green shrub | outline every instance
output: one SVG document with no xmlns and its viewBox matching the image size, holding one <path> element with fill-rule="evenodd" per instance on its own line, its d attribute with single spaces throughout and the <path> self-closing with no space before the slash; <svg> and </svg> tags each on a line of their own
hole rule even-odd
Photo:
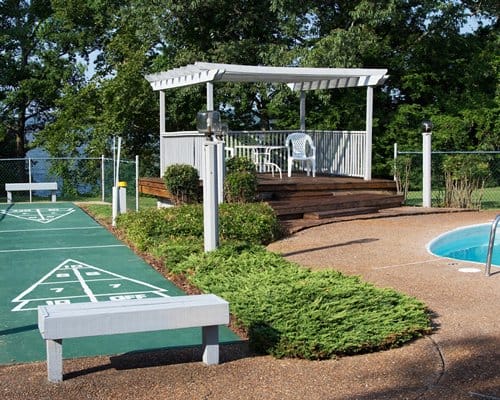
<svg viewBox="0 0 500 400">
<path fill-rule="evenodd" d="M 255 164 L 247 157 L 236 156 L 226 161 L 226 171 L 228 175 L 235 172 L 246 172 L 251 174 L 256 175 L 256 171 Z"/>
<path fill-rule="evenodd" d="M 192 204 L 176 207 L 157 209 L 147 209 L 134 213 L 128 213 L 118 216 L 117 225 L 136 246 L 142 251 L 151 249 L 163 241 L 181 237 L 198 238 L 203 238 L 204 231 L 203 220 L 203 208 L 201 204 Z M 273 210 L 267 205 L 263 203 L 251 203 L 247 204 L 221 204 L 219 214 L 219 231 L 221 241 L 240 241 L 244 242 L 266 244 L 280 237 L 281 233 L 279 224 Z"/>
<path fill-rule="evenodd" d="M 224 182 L 224 193 L 225 201 L 229 203 L 247 203 L 255 201 L 257 192 L 257 180 L 256 175 L 246 172 L 234 172 L 227 175 Z"/>
<path fill-rule="evenodd" d="M 151 249 L 163 241 L 178 237 L 203 237 L 203 217 L 201 205 L 194 204 L 176 207 L 156 209 L 148 209 L 142 210 L 136 213 L 128 213 L 119 215 L 117 219 L 117 227 L 125 233 L 128 239 L 132 241 L 138 249 L 142 251 Z"/>
<path fill-rule="evenodd" d="M 195 203 L 199 201 L 199 191 L 200 193 L 199 176 L 198 171 L 193 166 L 185 164 L 172 164 L 165 170 L 164 177 L 165 184 L 167 188 L 173 196 L 176 204 Z"/>
<path fill-rule="evenodd" d="M 280 357 L 294 357 L 310 359 L 321 359 L 394 347 L 430 331 L 429 318 L 425 307 L 421 302 L 390 289 L 380 289 L 355 277 L 349 277 L 334 271 L 313 272 L 288 261 L 281 256 L 267 251 L 260 245 L 251 245 L 272 240 L 269 232 L 275 230 L 276 218 L 272 212 L 265 209 L 265 204 L 222 204 L 220 218 L 222 244 L 216 251 L 203 253 L 203 222 L 201 205 L 188 205 L 167 209 L 154 209 L 120 215 L 117 223 L 129 239 L 165 261 L 172 272 L 185 275 L 191 283 L 203 291 L 217 294 L 230 302 L 232 312 L 248 333 L 252 347 L 257 351 Z"/>
<path fill-rule="evenodd" d="M 248 332 L 250 343 L 255 350 L 279 357 L 294 357 L 310 359 L 324 359 L 342 355 L 373 351 L 396 346 L 430 331 L 429 319 L 425 307 L 421 302 L 390 289 L 380 289 L 370 284 L 361 282 L 359 278 L 346 276 L 334 271 L 313 272 L 303 268 L 259 247 L 251 247 L 238 254 L 222 248 L 213 252 L 195 255 L 188 258 L 177 267 L 179 271 L 187 272 L 192 283 L 204 291 L 217 294 L 230 302 L 232 312 Z"/>
<path fill-rule="evenodd" d="M 246 203 L 255 201 L 257 192 L 257 176 L 254 163 L 249 159 L 245 157 L 240 157 L 236 156 L 228 160 L 226 164 L 226 176 L 224 182 L 224 193 L 225 201 L 229 203 Z"/>
<path fill-rule="evenodd" d="M 445 176 L 445 182 L 444 207 L 470 208 L 480 208 L 485 182 L 489 175 L 489 164 L 483 160 L 480 156 L 462 155 L 446 156 L 443 162 L 443 168 Z"/>
<path fill-rule="evenodd" d="M 151 254 L 164 262 L 164 266 L 171 272 L 176 273 L 182 272 L 177 267 L 180 263 L 188 258 L 191 254 L 201 254 L 204 250 L 204 242 L 202 238 L 185 236 L 185 237 L 170 238 L 170 239 L 159 243 L 151 250 Z"/>
<path fill-rule="evenodd" d="M 276 216 L 272 208 L 264 203 L 247 203 L 245 204 L 221 204 L 219 211 L 219 232 L 221 240 L 227 240 L 240 241 L 257 244 L 267 244 L 278 239 L 282 236 L 282 231 Z"/>
</svg>

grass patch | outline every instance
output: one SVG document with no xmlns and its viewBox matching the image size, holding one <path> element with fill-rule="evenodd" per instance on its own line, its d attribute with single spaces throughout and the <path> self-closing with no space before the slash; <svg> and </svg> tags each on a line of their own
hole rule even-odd
<svg viewBox="0 0 500 400">
<path fill-rule="evenodd" d="M 480 208 L 485 210 L 488 209 L 500 209 L 500 187 L 489 187 L 484 189 L 480 192 L 481 198 L 480 202 L 481 206 Z M 405 205 L 412 206 L 422 206 L 422 191 L 410 191 L 405 201 Z M 433 207 L 442 207 L 444 194 L 443 190 L 432 190 L 431 195 L 431 201 Z M 477 200 L 479 193 L 475 193 L 472 200 Z"/>
<path fill-rule="evenodd" d="M 176 274 L 205 292 L 215 293 L 229 301 L 231 312 L 248 334 L 251 345 L 257 351 L 280 357 L 295 357 L 309 359 L 324 359 L 344 355 L 380 350 L 400 345 L 430 331 L 430 320 L 424 303 L 390 289 L 381 289 L 362 281 L 357 277 L 349 277 L 335 271 L 314 272 L 288 261 L 279 255 L 269 252 L 262 246 L 280 237 L 279 225 L 271 209 L 265 204 L 223 204 L 219 215 L 221 247 L 210 253 L 203 253 L 203 221 L 201 205 L 188 205 L 166 209 L 150 209 L 122 215 L 118 218 L 118 227 L 132 243 L 140 249 L 163 260 L 168 274 Z M 91 205 L 88 211 L 102 213 L 101 206 Z"/>
</svg>

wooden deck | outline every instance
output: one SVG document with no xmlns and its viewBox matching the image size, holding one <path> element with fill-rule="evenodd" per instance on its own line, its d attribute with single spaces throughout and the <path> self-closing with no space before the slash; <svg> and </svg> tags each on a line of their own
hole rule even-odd
<svg viewBox="0 0 500 400">
<path fill-rule="evenodd" d="M 260 198 L 268 203 L 275 211 L 281 220 L 294 219 L 321 219 L 349 215 L 373 213 L 381 209 L 401 206 L 403 202 L 403 196 L 397 195 L 395 182 L 391 180 L 374 179 L 369 181 L 358 178 L 323 176 L 309 177 L 305 175 L 294 174 L 291 178 L 284 177 L 281 179 L 267 175 L 259 175 L 258 189 Z"/>
<path fill-rule="evenodd" d="M 382 209 L 400 207 L 403 203 L 403 196 L 396 193 L 396 186 L 394 181 L 390 180 L 375 179 L 368 181 L 358 178 L 323 176 L 309 177 L 305 175 L 295 174 L 290 178 L 283 176 L 283 180 L 277 176 L 273 177 L 269 174 L 258 174 L 258 195 L 260 200 L 265 201 L 273 208 L 280 220 L 292 220 L 296 219 L 313 220 L 319 220 L 352 215 L 375 213 Z M 161 178 L 140 178 L 139 183 L 139 191 L 142 193 L 170 199 L 171 195 L 165 187 L 164 182 Z"/>
</svg>

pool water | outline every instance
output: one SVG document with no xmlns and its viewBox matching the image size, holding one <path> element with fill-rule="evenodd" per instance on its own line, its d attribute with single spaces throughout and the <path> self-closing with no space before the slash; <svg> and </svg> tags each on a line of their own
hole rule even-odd
<svg viewBox="0 0 500 400">
<path fill-rule="evenodd" d="M 428 251 L 433 254 L 439 256 L 459 260 L 485 264 L 486 262 L 491 224 L 487 224 L 473 225 L 453 230 L 445 233 L 432 240 L 427 246 Z M 497 230 L 492 257 L 492 265 L 496 266 L 500 266 L 500 233 Z"/>
</svg>

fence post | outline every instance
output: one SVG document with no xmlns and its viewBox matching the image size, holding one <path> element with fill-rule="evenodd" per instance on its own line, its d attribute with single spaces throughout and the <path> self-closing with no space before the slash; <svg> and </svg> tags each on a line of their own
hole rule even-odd
<svg viewBox="0 0 500 400">
<path fill-rule="evenodd" d="M 136 206 L 136 212 L 139 211 L 139 155 L 137 155 L 135 156 L 136 176 L 135 188 Z"/>
<path fill-rule="evenodd" d="M 105 160 L 104 155 L 101 155 L 101 199 L 103 203 L 105 200 Z"/>
<path fill-rule="evenodd" d="M 32 173 L 31 162 L 31 158 L 28 158 L 28 180 L 31 185 L 32 182 Z M 32 201 L 32 191 L 31 186 L 29 192 L 29 196 L 30 204 Z"/>
<path fill-rule="evenodd" d="M 424 122 L 423 126 L 424 128 L 424 132 L 422 132 L 423 142 L 422 158 L 423 166 L 423 187 L 422 196 L 423 194 L 422 205 L 424 207 L 431 207 L 431 139 L 432 131 L 431 133 L 432 126 L 428 123 Z"/>
<path fill-rule="evenodd" d="M 397 170 L 397 164 L 398 150 L 398 146 L 396 141 L 394 144 L 394 156 L 393 173 L 393 180 L 395 181 L 397 180 L 396 176 Z"/>
</svg>

